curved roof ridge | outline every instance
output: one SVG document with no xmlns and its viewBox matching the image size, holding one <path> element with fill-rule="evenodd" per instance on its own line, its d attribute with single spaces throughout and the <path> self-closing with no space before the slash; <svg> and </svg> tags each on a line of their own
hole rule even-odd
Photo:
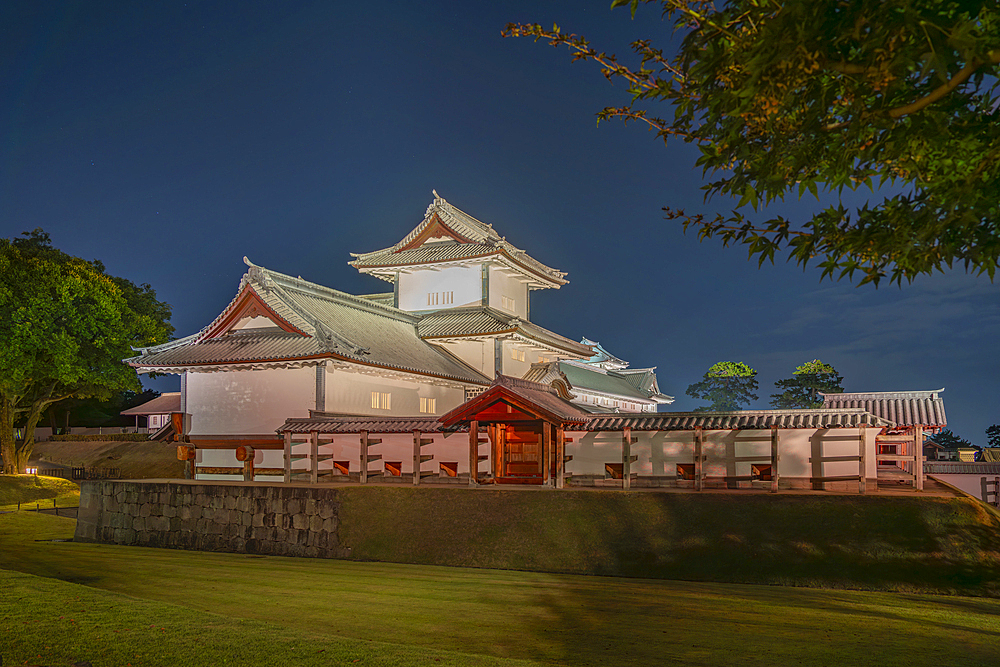
<svg viewBox="0 0 1000 667">
<path fill-rule="evenodd" d="M 306 292 L 310 291 L 318 292 L 312 296 L 328 297 L 332 300 L 343 302 L 362 308 L 373 313 L 415 323 L 419 320 L 419 316 L 413 314 L 383 303 L 348 293 L 316 283 L 268 269 L 262 266 L 254 265 L 248 258 L 244 257 L 244 261 L 251 268 L 244 274 L 243 281 L 248 282 L 279 278 L 284 287 Z M 258 270 L 263 278 L 258 278 L 251 274 L 258 273 L 253 270 Z"/>
</svg>

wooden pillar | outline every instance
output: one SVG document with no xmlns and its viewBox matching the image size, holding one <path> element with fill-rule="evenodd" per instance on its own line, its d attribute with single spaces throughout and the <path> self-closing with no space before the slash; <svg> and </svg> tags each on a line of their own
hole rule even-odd
<svg viewBox="0 0 1000 667">
<path fill-rule="evenodd" d="M 556 428 L 555 448 L 556 446 L 556 473 L 555 486 L 558 490 L 564 488 L 565 482 L 565 431 L 562 425 Z"/>
<path fill-rule="evenodd" d="M 694 486 L 696 491 L 701 491 L 703 486 L 703 429 L 697 426 L 694 430 L 695 462 L 695 475 Z"/>
<path fill-rule="evenodd" d="M 543 421 L 542 424 L 542 463 L 543 471 L 542 476 L 543 486 L 552 486 L 551 474 L 552 456 L 552 447 L 553 443 L 552 432 L 553 425 Z"/>
<path fill-rule="evenodd" d="M 318 455 L 318 431 L 310 431 L 310 458 L 311 462 L 310 477 L 311 484 L 318 484 Z"/>
<path fill-rule="evenodd" d="M 469 457 L 470 475 L 469 482 L 470 486 L 474 486 L 478 485 L 479 441 L 479 423 L 475 420 L 471 420 L 469 426 Z"/>
<path fill-rule="evenodd" d="M 924 487 L 923 444 L 924 439 L 923 434 L 923 425 L 916 425 L 914 429 L 914 458 L 913 471 L 916 490 L 922 491 Z"/>
<path fill-rule="evenodd" d="M 777 427 L 771 427 L 771 487 L 770 491 L 777 494 L 778 488 L 778 481 L 779 477 L 778 473 L 779 453 L 778 449 L 779 439 L 779 432 Z"/>
<path fill-rule="evenodd" d="M 867 481 L 866 477 L 867 473 L 866 456 L 867 449 L 866 432 L 866 424 L 861 424 L 859 428 L 859 465 L 860 469 L 859 484 L 859 493 L 864 495 L 867 491 Z"/>
<path fill-rule="evenodd" d="M 420 485 L 421 473 L 421 466 L 422 462 L 420 442 L 421 436 L 421 432 L 418 430 L 413 430 L 413 485 Z"/>
<path fill-rule="evenodd" d="M 636 442 L 636 438 L 633 438 L 631 428 L 624 426 L 622 440 L 622 488 L 629 491 L 631 483 L 631 464 L 636 461 L 638 457 L 631 454 L 631 445 Z"/>
<path fill-rule="evenodd" d="M 426 476 L 432 476 L 433 472 L 422 472 L 422 463 L 435 459 L 433 454 L 427 455 L 421 454 L 421 447 L 433 444 L 433 438 L 423 438 L 421 430 L 413 430 L 413 481 L 414 485 L 419 485 L 422 478 Z"/>
<path fill-rule="evenodd" d="M 291 456 L 292 446 L 292 435 L 289 431 L 284 434 L 284 483 L 290 483 L 291 479 L 291 472 L 292 460 Z"/>
<path fill-rule="evenodd" d="M 360 434 L 360 475 L 359 480 L 361 484 L 366 484 L 368 480 L 368 465 L 369 461 L 368 446 L 368 432 L 363 430 Z"/>
<path fill-rule="evenodd" d="M 493 444 L 494 477 L 497 478 L 503 477 L 506 472 L 503 451 L 503 445 L 505 437 L 505 425 L 497 423 L 492 425 L 494 437 Z"/>
<path fill-rule="evenodd" d="M 241 446 L 236 449 L 236 458 L 243 463 L 243 477 L 245 482 L 250 482 L 254 481 L 254 462 L 255 452 L 252 446 Z"/>
</svg>

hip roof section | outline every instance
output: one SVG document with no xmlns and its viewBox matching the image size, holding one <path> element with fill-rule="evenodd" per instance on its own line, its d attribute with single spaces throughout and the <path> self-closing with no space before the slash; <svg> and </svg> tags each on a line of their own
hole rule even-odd
<svg viewBox="0 0 1000 667">
<path fill-rule="evenodd" d="M 947 425 L 947 421 L 943 399 L 940 395 L 944 388 L 936 390 L 924 391 L 883 392 L 821 394 L 824 399 L 823 408 L 844 409 L 863 409 L 892 422 L 899 426 L 910 426 L 917 425 L 943 427 Z"/>
<path fill-rule="evenodd" d="M 590 347 L 515 316 L 485 306 L 469 306 L 438 311 L 422 316 L 418 325 L 419 335 L 426 340 L 460 338 L 485 337 L 506 334 L 515 334 L 578 357 L 587 357 L 593 353 Z"/>
<path fill-rule="evenodd" d="M 227 308 L 211 324 L 196 335 L 160 346 L 142 349 L 139 356 L 125 360 L 132 366 L 164 371 L 219 364 L 308 361 L 332 358 L 371 366 L 444 378 L 477 385 L 489 384 L 487 378 L 449 353 L 422 340 L 417 333 L 418 317 L 370 299 L 361 298 L 257 266 L 245 260 L 250 267 L 241 281 L 240 291 Z M 232 310 L 240 307 L 246 292 L 251 292 L 266 305 L 269 317 L 278 317 L 294 327 L 296 331 L 286 331 L 279 328 L 233 329 Z"/>
<path fill-rule="evenodd" d="M 391 282 L 396 280 L 386 269 L 495 257 L 502 257 L 521 270 L 539 279 L 535 287 L 558 287 L 567 283 L 566 273 L 543 264 L 509 242 L 495 231 L 491 225 L 482 222 L 450 204 L 435 192 L 433 201 L 426 210 L 424 218 L 410 233 L 393 246 L 369 253 L 350 253 L 355 258 L 348 263 L 363 272 L 375 274 Z"/>
</svg>

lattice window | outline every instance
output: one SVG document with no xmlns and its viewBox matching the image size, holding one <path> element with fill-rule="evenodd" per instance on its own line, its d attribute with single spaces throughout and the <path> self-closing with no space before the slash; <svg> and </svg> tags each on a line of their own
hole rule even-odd
<svg viewBox="0 0 1000 667">
<path fill-rule="evenodd" d="M 381 392 L 373 391 L 371 394 L 371 407 L 374 409 L 387 410 L 391 409 L 391 392 Z"/>
<path fill-rule="evenodd" d="M 501 305 L 504 310 L 513 311 L 515 310 L 515 300 L 505 295 L 501 295 Z"/>
<path fill-rule="evenodd" d="M 474 388 L 465 388 L 464 400 L 468 401 L 486 391 L 486 387 L 478 387 Z"/>
<path fill-rule="evenodd" d="M 431 414 L 436 413 L 436 398 L 420 397 L 420 413 L 426 413 Z"/>
<path fill-rule="evenodd" d="M 522 349 L 515 348 L 511 348 L 511 355 L 513 360 L 524 362 L 526 358 L 525 351 Z"/>
</svg>

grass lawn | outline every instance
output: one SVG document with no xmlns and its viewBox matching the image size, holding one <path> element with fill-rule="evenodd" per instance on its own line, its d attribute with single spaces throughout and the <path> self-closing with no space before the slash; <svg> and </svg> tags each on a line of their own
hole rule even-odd
<svg viewBox="0 0 1000 667">
<path fill-rule="evenodd" d="M 125 647 L 93 664 L 228 664 L 297 664 L 432 664 L 491 664 L 486 658 L 516 658 L 547 664 L 588 665 L 722 665 L 868 665 L 914 667 L 949 664 L 994 666 L 1000 662 L 1000 600 L 907 594 L 617 578 L 495 570 L 203 553 L 36 540 L 70 537 L 73 520 L 22 513 L 0 516 L 0 568 L 38 575 L 46 580 L 6 573 L 0 576 L 0 629 L 13 629 L 17 653 L 3 656 L 13 665 L 28 659 L 43 664 L 68 664 L 74 659 L 91 659 L 71 647 L 113 650 L 106 640 L 113 637 Z"/>
<path fill-rule="evenodd" d="M 156 441 L 144 442 L 98 441 L 43 441 L 35 444 L 32 455 L 40 460 L 72 466 L 81 466 L 91 468 L 119 468 L 124 479 L 153 478 L 184 478 L 184 463 L 176 459 L 176 445 Z"/>
<path fill-rule="evenodd" d="M 75 507 L 79 505 L 80 487 L 74 482 L 60 478 L 29 475 L 0 475 L 0 511 L 16 510 L 19 501 L 33 509 L 37 503 L 42 509 L 53 507 L 53 499 L 58 507 Z"/>
</svg>

